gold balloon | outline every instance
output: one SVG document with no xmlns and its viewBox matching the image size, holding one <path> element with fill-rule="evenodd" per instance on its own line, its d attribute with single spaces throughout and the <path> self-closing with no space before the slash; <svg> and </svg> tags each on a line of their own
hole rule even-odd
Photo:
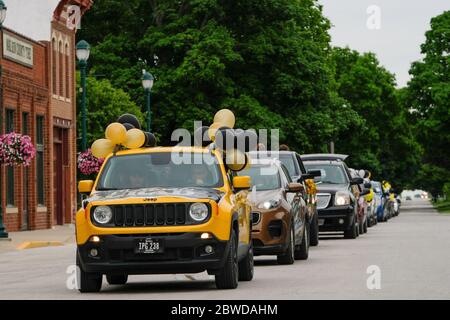
<svg viewBox="0 0 450 320">
<path fill-rule="evenodd" d="M 214 119 L 214 123 L 219 123 L 223 126 L 229 127 L 230 128 L 234 128 L 235 122 L 235 117 L 232 111 L 228 109 L 221 109 L 215 114 Z"/>
<path fill-rule="evenodd" d="M 94 156 L 98 158 L 104 158 L 108 155 L 113 152 L 114 148 L 114 143 L 108 139 L 98 139 L 93 143 L 91 147 L 91 151 Z"/>
<path fill-rule="evenodd" d="M 120 123 L 114 122 L 116 123 L 111 123 L 106 129 L 105 133 L 105 137 L 110 140 L 114 144 L 121 144 L 125 143 L 127 130 L 126 130 L 125 126 Z"/>
<path fill-rule="evenodd" d="M 145 141 L 145 136 L 144 132 L 138 129 L 131 129 L 126 132 L 126 140 L 124 144 L 127 148 L 132 149 L 140 148 L 140 147 L 144 145 Z"/>
<path fill-rule="evenodd" d="M 233 149 L 226 152 L 225 161 L 229 169 L 233 171 L 240 171 L 247 167 L 248 159 L 247 155 L 236 149 Z"/>
<path fill-rule="evenodd" d="M 208 134 L 208 135 L 212 142 L 213 141 L 215 140 L 215 135 L 218 129 L 224 125 L 221 123 L 215 122 L 209 127 Z"/>
</svg>

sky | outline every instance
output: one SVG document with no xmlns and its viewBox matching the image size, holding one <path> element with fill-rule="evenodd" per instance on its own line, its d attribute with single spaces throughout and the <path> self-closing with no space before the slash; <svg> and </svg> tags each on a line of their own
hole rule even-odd
<svg viewBox="0 0 450 320">
<path fill-rule="evenodd" d="M 429 28 L 430 19 L 446 10 L 450 10 L 450 0 L 318 0 L 323 6 L 324 15 L 329 18 L 333 26 L 330 31 L 333 45 L 342 46 L 347 46 L 362 52 L 370 51 L 376 53 L 381 64 L 396 75 L 398 87 L 404 87 L 409 79 L 408 72 L 411 62 L 421 59 L 420 46 L 425 40 L 424 34 Z M 50 40 L 50 23 L 53 11 L 59 0 L 4 0 L 8 8 L 5 26 L 36 40 Z M 368 21 L 371 28 L 367 27 Z"/>
<path fill-rule="evenodd" d="M 425 32 L 430 29 L 430 19 L 440 14 L 446 10 L 450 10 L 450 0 L 318 0 L 323 6 L 324 15 L 329 18 L 333 26 L 330 31 L 333 46 L 348 46 L 353 49 L 363 52 L 375 52 L 382 65 L 396 76 L 397 84 L 400 88 L 406 85 L 410 77 L 408 73 L 411 62 L 421 60 L 420 46 L 425 40 Z M 379 25 L 376 19 L 379 15 Z M 369 20 L 370 29 L 367 25 Z"/>
</svg>

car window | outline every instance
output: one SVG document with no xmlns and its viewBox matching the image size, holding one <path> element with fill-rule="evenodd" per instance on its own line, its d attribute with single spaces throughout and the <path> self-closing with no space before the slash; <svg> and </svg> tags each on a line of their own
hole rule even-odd
<svg viewBox="0 0 450 320">
<path fill-rule="evenodd" d="M 287 182 L 287 183 L 291 183 L 292 181 L 291 177 L 288 171 L 284 165 L 282 165 L 281 168 L 285 177 L 285 178 Z"/>
<path fill-rule="evenodd" d="M 272 190 L 281 188 L 281 181 L 278 169 L 278 167 L 274 165 L 253 165 L 249 168 L 236 173 L 240 176 L 251 176 L 252 187 L 255 186 L 257 191 Z"/>
<path fill-rule="evenodd" d="M 204 153 L 191 153 L 191 161 L 185 161 L 189 163 L 174 163 L 170 152 L 159 152 L 155 153 L 136 154 L 115 156 L 110 158 L 102 171 L 97 188 L 97 190 L 149 188 L 156 187 L 222 187 L 224 182 L 216 156 Z"/>
<path fill-rule="evenodd" d="M 348 183 L 348 179 L 342 166 L 335 164 L 315 164 L 311 163 L 309 164 L 305 163 L 305 167 L 309 170 L 321 170 L 321 183 L 338 184 L 344 184 Z"/>
</svg>

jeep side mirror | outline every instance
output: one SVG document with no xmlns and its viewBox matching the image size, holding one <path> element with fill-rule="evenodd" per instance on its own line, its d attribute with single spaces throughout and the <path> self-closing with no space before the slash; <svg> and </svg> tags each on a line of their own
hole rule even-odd
<svg viewBox="0 0 450 320">
<path fill-rule="evenodd" d="M 352 185 L 356 185 L 363 184 L 364 183 L 364 179 L 359 177 L 356 177 L 351 179 L 351 183 Z"/>
<path fill-rule="evenodd" d="M 302 192 L 304 189 L 303 185 L 300 183 L 299 183 L 291 182 L 293 183 L 289 183 L 286 191 L 290 193 L 295 193 Z"/>
<path fill-rule="evenodd" d="M 315 176 L 313 177 L 321 177 L 321 170 L 310 170 L 309 169 L 308 174 Z"/>
<path fill-rule="evenodd" d="M 251 187 L 251 180 L 250 176 L 236 176 L 234 177 L 233 178 L 233 188 L 236 190 L 243 190 L 250 189 Z"/>
<path fill-rule="evenodd" d="M 94 182 L 93 180 L 81 180 L 80 182 L 79 180 L 78 189 L 79 193 L 84 194 L 90 194 L 93 188 Z"/>
</svg>

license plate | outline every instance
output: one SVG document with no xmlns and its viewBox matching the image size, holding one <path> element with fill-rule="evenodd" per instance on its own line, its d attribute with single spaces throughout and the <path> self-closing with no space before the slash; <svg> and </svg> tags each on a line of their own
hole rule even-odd
<svg viewBox="0 0 450 320">
<path fill-rule="evenodd" d="M 140 239 L 136 242 L 135 253 L 148 254 L 164 253 L 164 248 L 163 243 L 160 239 L 144 238 L 146 239 Z"/>
<path fill-rule="evenodd" d="M 320 226 L 324 225 L 325 219 L 318 219 L 318 225 Z"/>
</svg>

